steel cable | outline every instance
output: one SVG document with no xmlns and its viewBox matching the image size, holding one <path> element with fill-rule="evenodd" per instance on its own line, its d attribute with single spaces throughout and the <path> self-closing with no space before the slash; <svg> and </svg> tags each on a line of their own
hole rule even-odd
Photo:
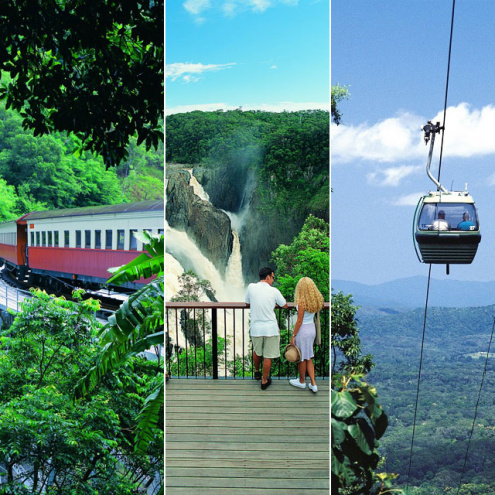
<svg viewBox="0 0 495 495">
<path fill-rule="evenodd" d="M 449 80 L 450 74 L 450 68 L 451 56 L 453 33 L 454 22 L 455 6 L 455 0 L 453 0 L 452 6 L 451 23 L 450 37 L 447 70 L 446 84 L 445 93 L 444 103 L 443 126 L 441 143 L 440 152 L 439 164 L 438 175 L 438 182 L 440 183 L 441 168 L 442 164 L 443 149 L 445 129 L 446 115 L 448 95 Z M 438 187 L 437 190 L 441 190 Z"/>
<path fill-rule="evenodd" d="M 421 347 L 419 369 L 418 373 L 417 390 L 415 404 L 414 416 L 413 423 L 413 430 L 411 442 L 410 454 L 406 490 L 408 490 L 409 486 L 409 481 L 411 469 L 414 440 L 415 434 L 417 413 L 419 397 L 421 376 L 423 357 L 424 344 L 425 340 L 426 321 L 429 295 L 432 264 L 430 262 L 429 269 L 428 280 L 426 298 L 424 316 L 423 329 Z"/>
<path fill-rule="evenodd" d="M 480 402 L 482 389 L 487 369 L 487 366 L 495 328 L 495 316 L 492 327 L 491 335 L 487 352 L 486 356 L 485 363 L 480 386 L 477 402 L 475 408 L 475 412 L 469 438 L 465 456 L 463 466 L 460 477 L 459 481 L 459 485 L 457 490 L 456 495 L 458 495 L 460 490 L 463 476 L 467 462 L 470 445 L 473 434 L 478 411 L 478 407 Z"/>
</svg>

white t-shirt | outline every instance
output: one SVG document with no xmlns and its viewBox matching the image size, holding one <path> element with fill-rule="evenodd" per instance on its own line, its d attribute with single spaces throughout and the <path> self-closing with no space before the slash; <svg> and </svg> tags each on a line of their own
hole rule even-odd
<svg viewBox="0 0 495 495">
<path fill-rule="evenodd" d="M 261 282 L 249 284 L 246 296 L 245 302 L 250 304 L 251 314 L 251 320 L 250 333 L 252 337 L 265 336 L 274 336 L 279 335 L 279 330 L 274 309 L 276 305 L 285 306 L 286 301 L 278 289 L 271 287 L 268 283 L 260 281 Z"/>
</svg>

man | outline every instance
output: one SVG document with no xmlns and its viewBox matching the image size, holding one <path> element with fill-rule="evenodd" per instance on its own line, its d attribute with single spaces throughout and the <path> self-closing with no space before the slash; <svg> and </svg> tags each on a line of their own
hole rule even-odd
<svg viewBox="0 0 495 495">
<path fill-rule="evenodd" d="M 438 213 L 438 219 L 433 222 L 432 230 L 438 230 L 445 231 L 450 230 L 450 226 L 446 219 L 445 218 L 445 213 L 443 210 L 439 210 Z"/>
<path fill-rule="evenodd" d="M 246 303 L 250 304 L 251 312 L 251 320 L 250 333 L 253 345 L 253 360 L 255 368 L 255 377 L 257 380 L 262 379 L 261 386 L 261 390 L 266 390 L 271 383 L 271 378 L 269 375 L 271 368 L 272 360 L 280 356 L 280 334 L 274 310 L 276 305 L 287 308 L 287 302 L 278 289 L 272 287 L 274 279 L 274 270 L 266 266 L 259 271 L 260 282 L 249 284 L 246 296 Z M 261 377 L 260 368 L 261 362 L 263 358 L 263 373 Z"/>
<path fill-rule="evenodd" d="M 470 221 L 470 217 L 468 212 L 464 212 L 463 215 L 463 221 L 458 224 L 458 227 L 460 230 L 467 231 L 471 230 L 472 227 L 476 227 L 474 223 Z"/>
</svg>

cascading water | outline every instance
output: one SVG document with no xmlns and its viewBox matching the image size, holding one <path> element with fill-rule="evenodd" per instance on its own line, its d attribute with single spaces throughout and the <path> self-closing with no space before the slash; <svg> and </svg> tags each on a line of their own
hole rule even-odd
<svg viewBox="0 0 495 495">
<path fill-rule="evenodd" d="M 242 228 L 248 207 L 247 203 L 238 214 L 226 212 L 230 217 L 233 229 L 233 248 L 226 269 L 224 278 L 213 264 L 201 251 L 185 232 L 179 231 L 171 227 L 165 221 L 166 235 L 166 250 L 171 259 L 166 264 L 166 279 L 170 277 L 173 281 L 167 283 L 167 300 L 171 299 L 180 289 L 178 278 L 184 271 L 193 270 L 200 278 L 210 281 L 217 300 L 221 302 L 244 302 L 246 288 L 243 277 L 242 268 L 242 255 L 238 232 Z M 239 354 L 244 346 L 244 352 L 248 351 L 249 340 L 247 314 L 243 316 L 241 311 L 226 310 L 225 316 L 218 320 L 218 335 L 235 341 L 236 354 Z M 187 169 L 191 176 L 189 184 L 193 187 L 194 193 L 201 199 L 209 202 L 209 197 L 192 173 L 192 169 Z M 179 345 L 184 346 L 183 335 L 178 335 Z M 233 350 L 230 346 L 228 354 L 229 359 L 233 357 Z M 242 334 L 243 323 L 245 331 L 244 340 Z M 182 273 L 176 273 L 182 269 Z"/>
<path fill-rule="evenodd" d="M 242 270 L 242 259 L 239 238 L 237 231 L 232 231 L 234 239 L 232 253 L 229 259 L 228 264 L 226 270 L 225 281 L 228 286 L 233 288 L 245 290 L 245 287 Z"/>
<path fill-rule="evenodd" d="M 195 194 L 202 199 L 209 202 L 209 196 L 203 188 L 199 183 L 196 178 L 193 174 L 193 169 L 188 169 L 186 170 L 190 173 L 191 179 L 190 177 L 189 185 L 193 187 L 194 194 Z"/>
</svg>

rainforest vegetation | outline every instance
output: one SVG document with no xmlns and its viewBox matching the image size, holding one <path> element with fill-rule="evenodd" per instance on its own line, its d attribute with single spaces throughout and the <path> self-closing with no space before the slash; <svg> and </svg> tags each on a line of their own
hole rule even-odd
<svg viewBox="0 0 495 495">
<path fill-rule="evenodd" d="M 495 452 L 495 444 L 493 407 L 495 402 L 495 364 L 492 353 L 488 361 L 482 390 L 479 394 L 492 328 L 495 308 L 491 306 L 475 308 L 433 308 L 428 311 L 422 372 L 408 494 L 418 495 L 456 493 L 459 486 L 461 495 L 487 495 L 495 492 L 495 473 L 492 462 Z M 380 455 L 385 457 L 384 470 L 400 474 L 396 484 L 404 489 L 407 480 L 416 394 L 424 309 L 419 309 L 399 314 L 379 317 L 361 315 L 359 324 L 363 351 L 372 353 L 376 364 L 369 377 L 378 390 L 381 402 L 388 415 L 390 425 L 380 444 Z M 480 399 L 467 459 L 466 454 L 479 395 Z"/>
<path fill-rule="evenodd" d="M 300 217 L 313 213 L 328 220 L 329 202 L 329 113 L 324 111 L 309 111 L 274 113 L 261 111 L 219 111 L 212 112 L 195 112 L 168 116 L 166 122 L 166 137 L 167 141 L 166 156 L 167 163 L 201 165 L 206 168 L 216 168 L 235 177 L 243 177 L 239 172 L 253 171 L 257 178 L 257 187 L 261 200 L 261 208 L 289 213 L 294 212 Z M 239 186 L 244 189 L 244 180 Z"/>
<path fill-rule="evenodd" d="M 0 221 L 11 219 L 31 211 L 47 209 L 67 208 L 120 203 L 163 198 L 163 144 L 156 150 L 146 151 L 143 145 L 137 146 L 136 139 L 131 139 L 127 159 L 117 167 L 106 170 L 102 159 L 88 152 L 74 153 L 76 142 L 74 138 L 63 133 L 53 133 L 49 135 L 35 137 L 32 131 L 23 128 L 22 119 L 17 113 L 11 110 L 6 110 L 4 104 L 0 103 Z"/>
</svg>

